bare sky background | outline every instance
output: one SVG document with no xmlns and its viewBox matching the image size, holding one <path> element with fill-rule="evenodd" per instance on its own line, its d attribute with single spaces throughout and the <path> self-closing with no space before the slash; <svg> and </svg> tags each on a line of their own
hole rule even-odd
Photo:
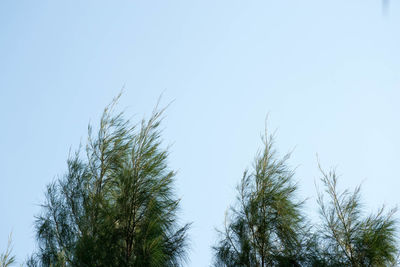
<svg viewBox="0 0 400 267">
<path fill-rule="evenodd" d="M 34 248 L 34 215 L 38 213 L 44 194 L 45 185 L 64 172 L 69 149 L 73 149 L 86 140 L 89 120 L 95 125 L 104 107 L 126 85 L 120 105 L 134 120 L 150 113 L 162 91 L 162 105 L 175 100 L 166 113 L 164 137 L 165 144 L 172 144 L 170 162 L 172 167 L 179 170 L 176 185 L 178 195 L 182 197 L 181 221 L 192 221 L 190 266 L 208 266 L 212 261 L 211 248 L 216 239 L 215 228 L 222 226 L 225 210 L 235 201 L 235 188 L 245 168 L 250 167 L 257 149 L 261 147 L 260 135 L 264 128 L 265 117 L 269 112 L 269 129 L 276 130 L 276 148 L 283 154 L 295 148 L 290 162 L 297 170 L 296 179 L 300 185 L 299 197 L 308 197 L 306 212 L 313 218 L 317 218 L 314 181 L 319 177 L 316 156 L 317 152 L 324 167 L 337 166 L 342 187 L 352 187 L 363 182 L 362 196 L 372 210 L 384 203 L 391 207 L 399 203 L 400 129 L 400 1 L 391 1 L 385 16 L 382 11 L 382 0 L 233 1 L 7 1 L 0 1 L 0 108 L 1 120 L 0 143 L 0 249 L 5 248 L 9 232 L 13 232 L 15 252 L 20 263 Z"/>
</svg>

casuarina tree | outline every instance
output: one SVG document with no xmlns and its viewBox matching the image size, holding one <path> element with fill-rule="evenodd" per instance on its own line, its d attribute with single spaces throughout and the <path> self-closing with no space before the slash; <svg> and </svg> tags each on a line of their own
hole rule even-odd
<svg viewBox="0 0 400 267">
<path fill-rule="evenodd" d="M 46 200 L 35 222 L 38 250 L 28 261 L 28 265 L 55 266 L 179 266 L 186 260 L 188 224 L 181 224 L 178 220 L 179 199 L 175 195 L 173 187 L 175 172 L 168 167 L 168 151 L 161 143 L 160 125 L 164 109 L 158 109 L 158 104 L 149 118 L 136 125 L 123 117 L 123 113 L 115 113 L 118 97 L 104 110 L 96 133 L 90 125 L 87 145 L 85 149 L 81 149 L 68 158 L 67 165 L 68 169 L 65 175 L 48 185 L 46 191 Z"/>
<path fill-rule="evenodd" d="M 301 262 L 306 260 L 303 251 L 308 242 L 305 233 L 304 219 L 301 213 L 302 201 L 297 200 L 296 195 L 297 186 L 293 179 L 294 171 L 287 166 L 288 154 L 280 159 L 273 147 L 273 137 L 266 134 L 263 139 L 264 148 L 256 154 L 252 170 L 246 170 L 237 189 L 238 194 L 236 206 L 232 206 L 226 215 L 225 227 L 220 233 L 220 240 L 214 248 L 215 256 L 214 266 L 297 266 Z"/>
<path fill-rule="evenodd" d="M 320 228 L 320 238 L 321 256 L 325 266 L 350 266 L 354 267 L 369 266 L 397 266 L 398 250 L 396 236 L 396 221 L 394 217 L 395 209 L 385 212 L 384 206 L 375 213 L 367 214 L 360 200 L 360 185 L 353 191 L 345 190 L 341 192 L 338 188 L 338 177 L 334 169 L 327 172 L 323 171 L 320 166 L 322 176 L 321 180 L 325 188 L 324 192 L 319 192 L 318 199 L 322 221 Z"/>
<path fill-rule="evenodd" d="M 325 190 L 318 193 L 318 202 L 322 219 L 319 223 L 313 224 L 306 220 L 301 208 L 302 202 L 296 199 L 297 186 L 293 181 L 294 172 L 288 167 L 287 162 L 289 155 L 279 158 L 273 147 L 273 137 L 265 137 L 263 150 L 257 154 L 251 171 L 245 171 L 237 189 L 238 193 L 237 202 L 226 214 L 224 230 L 219 231 L 220 237 L 217 245 L 213 247 L 214 253 L 214 266 L 232 267 L 237 266 L 257 267 L 272 266 L 289 266 L 335 267 L 344 266 L 358 267 L 381 266 L 397 266 L 399 253 L 397 235 L 396 221 L 394 217 L 395 208 L 386 212 L 383 207 L 375 213 L 367 214 L 360 200 L 360 186 L 353 191 L 346 190 L 342 191 L 338 190 L 338 178 L 334 170 L 325 173 L 320 167 L 322 174 L 322 182 Z"/>
</svg>

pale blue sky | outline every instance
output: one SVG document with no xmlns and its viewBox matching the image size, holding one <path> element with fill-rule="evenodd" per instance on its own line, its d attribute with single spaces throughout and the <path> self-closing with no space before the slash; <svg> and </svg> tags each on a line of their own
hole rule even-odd
<svg viewBox="0 0 400 267">
<path fill-rule="evenodd" d="M 8 233 L 12 230 L 18 262 L 22 262 L 34 247 L 33 221 L 43 197 L 45 185 L 65 171 L 68 152 L 86 138 L 88 121 L 96 122 L 105 105 L 126 85 L 120 107 L 138 119 L 150 112 L 162 91 L 164 104 L 176 100 L 167 111 L 164 136 L 166 144 L 172 144 L 170 162 L 172 167 L 179 170 L 176 184 L 178 193 L 182 198 L 182 221 L 192 221 L 190 266 L 208 266 L 211 262 L 211 247 L 216 241 L 215 227 L 221 227 L 226 209 L 235 199 L 235 188 L 245 168 L 250 166 L 255 153 L 261 145 L 259 136 L 263 129 L 265 116 L 269 113 L 269 127 L 277 130 L 276 147 L 282 154 L 295 148 L 290 164 L 296 165 L 301 197 L 308 197 L 307 212 L 314 217 L 316 213 L 314 180 L 318 178 L 316 152 L 324 167 L 337 166 L 343 186 L 353 186 L 363 181 L 363 198 L 372 209 L 383 203 L 393 206 L 399 203 L 400 129 L 400 1 L 392 0 L 387 16 L 382 15 L 381 0 L 223 1 L 7 1 L 0 3 L 0 111 L 2 124 L 0 134 L 0 250 L 5 247 Z"/>
</svg>

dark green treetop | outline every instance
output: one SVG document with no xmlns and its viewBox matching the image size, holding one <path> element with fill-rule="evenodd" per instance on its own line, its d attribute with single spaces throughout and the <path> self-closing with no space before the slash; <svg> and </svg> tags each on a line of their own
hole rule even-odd
<svg viewBox="0 0 400 267">
<path fill-rule="evenodd" d="M 345 190 L 341 192 L 338 188 L 338 177 L 334 169 L 326 172 L 320 167 L 322 175 L 321 180 L 326 191 L 318 193 L 318 201 L 322 222 L 320 226 L 320 232 L 319 243 L 323 252 L 321 255 L 325 266 L 350 266 L 354 267 L 369 266 L 397 266 L 398 249 L 396 236 L 397 232 L 394 216 L 396 209 L 392 209 L 386 212 L 383 206 L 378 212 L 367 215 L 360 200 L 360 185 L 353 191 Z M 323 198 L 327 195 L 328 199 Z"/>
<path fill-rule="evenodd" d="M 399 254 L 397 235 L 397 223 L 394 218 L 395 208 L 386 212 L 383 206 L 378 212 L 367 215 L 360 200 L 360 186 L 352 192 L 348 190 L 339 191 L 337 187 L 338 178 L 334 170 L 327 173 L 321 169 L 324 192 L 318 192 L 318 201 L 322 221 L 314 225 L 304 217 L 302 210 L 302 201 L 297 201 L 295 195 L 298 186 L 292 181 L 294 173 L 286 164 L 289 154 L 279 159 L 273 147 L 273 137 L 264 137 L 264 150 L 257 154 L 251 171 L 245 171 L 242 179 L 237 189 L 238 193 L 237 202 L 225 216 L 225 228 L 219 232 L 220 238 L 217 245 L 213 247 L 214 253 L 214 266 L 232 267 L 237 266 L 257 267 L 272 266 L 288 266 L 337 267 L 341 266 L 362 267 L 397 266 Z"/>
<path fill-rule="evenodd" d="M 132 125 L 130 121 L 123 118 L 123 114 L 114 112 L 118 97 L 104 110 L 96 136 L 90 125 L 88 142 L 84 153 L 78 152 L 67 160 L 68 169 L 65 175 L 47 186 L 46 201 L 42 206 L 42 211 L 35 222 L 39 251 L 28 260 L 28 265 L 55 266 L 180 266 L 186 259 L 188 223 L 180 227 L 177 216 L 180 200 L 175 197 L 173 186 L 175 172 L 169 169 L 167 164 L 168 150 L 162 147 L 159 127 L 164 109 L 159 110 L 157 106 L 148 120 L 144 120 L 138 125 Z"/>
<path fill-rule="evenodd" d="M 215 258 L 214 266 L 275 266 L 295 264 L 304 260 L 302 251 L 306 244 L 304 219 L 301 212 L 302 201 L 297 201 L 295 195 L 297 187 L 293 180 L 294 171 L 287 166 L 287 161 L 290 155 L 286 155 L 282 158 L 278 158 L 273 146 L 273 137 L 266 134 L 263 139 L 264 145 L 263 150 L 257 153 L 252 170 L 244 172 L 242 179 L 237 189 L 238 193 L 237 204 L 231 208 L 225 219 L 225 229 L 219 233 L 221 237 L 218 243 L 214 248 Z"/>
</svg>

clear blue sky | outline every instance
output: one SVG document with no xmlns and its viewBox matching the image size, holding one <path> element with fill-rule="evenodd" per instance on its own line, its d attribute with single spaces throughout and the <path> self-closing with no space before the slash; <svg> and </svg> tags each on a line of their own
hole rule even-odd
<svg viewBox="0 0 400 267">
<path fill-rule="evenodd" d="M 382 16 L 382 0 L 220 1 L 2 1 L 0 5 L 0 110 L 1 117 L 0 146 L 0 250 L 5 247 L 8 234 L 12 230 L 14 238 L 14 250 L 20 263 L 34 248 L 33 221 L 43 197 L 45 185 L 66 170 L 66 160 L 70 147 L 75 148 L 86 138 L 88 121 L 96 123 L 105 105 L 126 85 L 120 107 L 138 119 L 150 112 L 160 94 L 164 91 L 163 104 L 176 100 L 166 113 L 164 141 L 172 145 L 170 162 L 172 167 L 179 170 L 176 185 L 182 200 L 181 217 L 183 221 L 192 221 L 190 266 L 208 266 L 211 262 L 211 247 L 216 241 L 215 227 L 221 227 L 226 209 L 235 199 L 235 188 L 245 168 L 250 166 L 255 153 L 261 145 L 260 137 L 268 111 L 270 129 L 277 129 L 276 147 L 282 154 L 295 148 L 290 164 L 296 166 L 301 196 L 308 197 L 307 210 L 311 216 L 316 216 L 314 181 L 319 177 L 316 158 L 317 152 L 324 167 L 337 166 L 343 186 L 353 186 L 363 181 L 363 199 L 374 210 L 381 202 L 393 207 L 399 202 L 400 130 L 400 1 L 391 1 L 387 16 Z"/>
</svg>

